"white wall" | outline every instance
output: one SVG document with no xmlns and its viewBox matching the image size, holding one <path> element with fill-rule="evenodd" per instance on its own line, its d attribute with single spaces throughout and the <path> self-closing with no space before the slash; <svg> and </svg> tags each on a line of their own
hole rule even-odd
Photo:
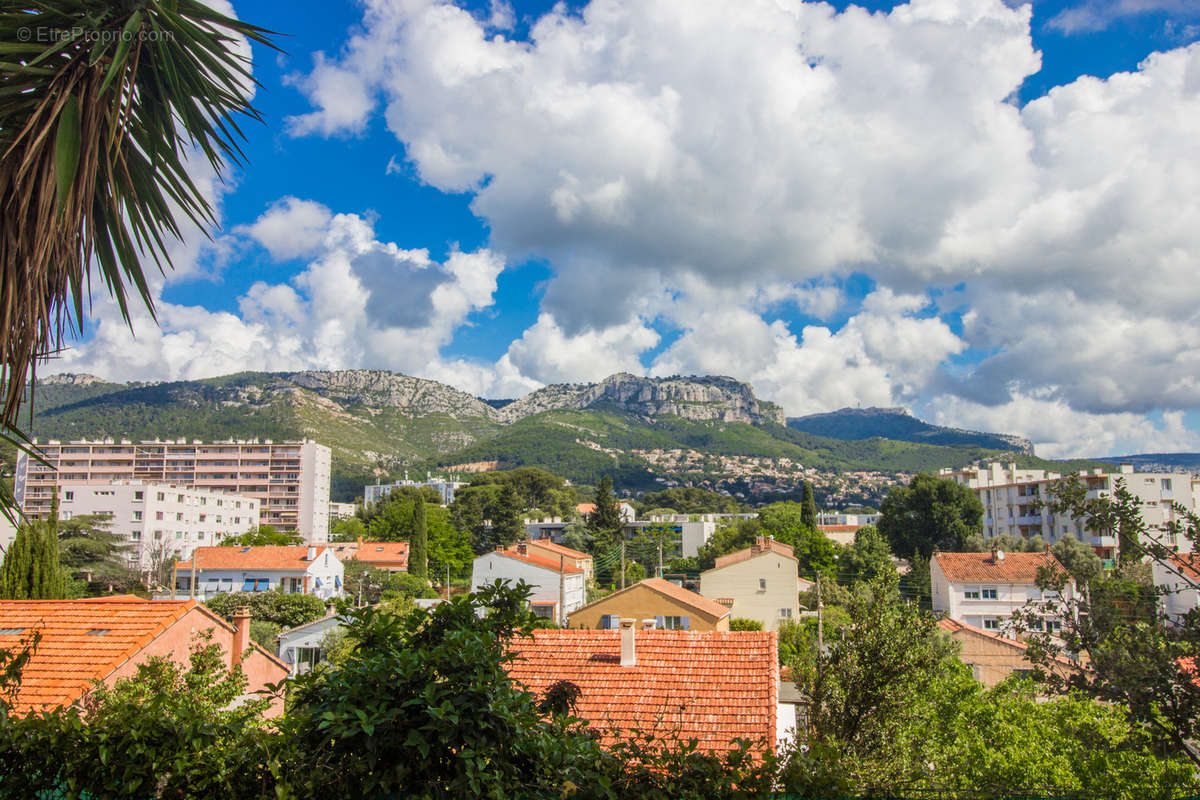
<svg viewBox="0 0 1200 800">
<path fill-rule="evenodd" d="M 476 591 L 482 586 L 498 580 L 507 580 L 514 584 L 521 579 L 532 587 L 530 602 L 559 602 L 560 596 L 559 573 L 522 560 L 493 552 L 476 557 L 473 563 L 472 580 L 472 591 Z M 584 573 L 566 573 L 563 589 L 564 608 L 559 610 L 561 615 L 569 614 L 584 605 L 585 596 Z"/>
<path fill-rule="evenodd" d="M 290 666 L 292 676 L 298 674 L 297 653 L 297 648 L 319 648 L 329 632 L 343 626 L 344 622 L 339 616 L 329 616 L 303 626 L 299 630 L 287 631 L 279 634 L 277 641 L 277 656 Z"/>
<path fill-rule="evenodd" d="M 1156 587 L 1166 590 L 1161 599 L 1163 611 L 1172 623 L 1178 623 L 1181 616 L 1200 606 L 1200 594 L 1191 581 L 1186 580 L 1176 572 L 1155 559 L 1152 563 L 1153 579 Z"/>
<path fill-rule="evenodd" d="M 778 630 L 781 617 L 780 610 L 786 608 L 792 620 L 799 618 L 797 561 L 774 551 L 769 551 L 745 560 L 703 572 L 700 576 L 700 594 L 711 599 L 726 597 L 735 599 L 730 611 L 731 618 L 746 618 L 760 621 L 766 630 Z M 765 580 L 765 589 L 760 587 Z"/>
<path fill-rule="evenodd" d="M 931 563 L 932 610 L 937 611 L 946 611 L 949 618 L 981 628 L 1002 631 L 1009 617 L 1029 604 L 1051 599 L 1057 596 L 1054 592 L 1043 593 L 1035 584 L 992 582 L 949 582 L 935 558 Z M 1068 584 L 1064 592 L 1065 600 L 1073 599 L 1073 584 Z M 977 591 L 980 595 L 978 599 L 966 597 L 967 593 Z M 995 598 L 986 597 L 989 591 L 995 592 Z M 995 629 L 990 621 L 995 621 Z"/>
</svg>

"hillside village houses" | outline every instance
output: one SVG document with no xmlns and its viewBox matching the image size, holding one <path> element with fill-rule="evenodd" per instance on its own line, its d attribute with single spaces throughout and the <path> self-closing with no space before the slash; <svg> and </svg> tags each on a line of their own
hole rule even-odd
<svg viewBox="0 0 1200 800">
<path fill-rule="evenodd" d="M 585 604 L 585 573 L 583 569 L 569 564 L 565 555 L 549 558 L 529 552 L 528 543 L 522 542 L 511 548 L 497 547 L 495 551 L 482 554 L 474 559 L 472 568 L 471 591 L 477 591 L 483 586 L 498 581 L 508 581 L 514 584 L 522 580 L 531 587 L 530 606 L 536 615 L 553 620 L 560 625 L 566 624 L 568 615 Z"/>
<path fill-rule="evenodd" d="M 127 541 L 126 556 L 131 567 L 145 571 L 170 558 L 190 558 L 194 547 L 219 545 L 223 538 L 244 533 L 258 527 L 260 522 L 260 507 L 257 499 L 210 489 L 136 480 L 115 480 L 104 484 L 65 482 L 60 485 L 59 517 L 66 520 L 85 515 L 97 515 L 107 518 L 107 529 Z"/>
<path fill-rule="evenodd" d="M 39 442 L 34 438 L 45 462 L 20 451 L 14 475 L 14 495 L 24 514 L 41 518 L 49 512 L 53 490 L 58 486 L 61 498 L 64 483 L 108 484 L 115 480 L 156 482 L 232 493 L 258 501 L 260 522 L 281 532 L 298 534 L 305 542 L 319 544 L 328 540 L 331 448 L 309 440 L 275 442 L 268 439 L 202 441 L 198 439 L 173 439 L 136 442 L 108 439 Z"/>
<path fill-rule="evenodd" d="M 14 649 L 36 632 L 42 637 L 25 667 L 15 693 L 13 708 L 18 715 L 82 703 L 97 681 L 111 687 L 116 681 L 136 675 L 137 667 L 153 657 L 167 658 L 187 667 L 191 650 L 205 633 L 221 648 L 229 668 L 240 665 L 248 680 L 245 699 L 253 699 L 270 685 L 286 679 L 289 667 L 249 638 L 250 615 L 237 613 L 231 625 L 196 601 L 148 601 L 131 595 L 71 600 L 0 600 L 0 649 Z M 283 712 L 283 697 L 274 698 L 268 716 L 276 716 Z"/>
<path fill-rule="evenodd" d="M 984 467 L 969 467 L 959 470 L 943 468 L 938 475 L 970 487 L 984 505 L 983 533 L 986 540 L 1004 533 L 1020 538 L 1039 535 L 1050 544 L 1069 533 L 1079 540 L 1092 546 L 1103 559 L 1110 560 L 1117 558 L 1118 543 L 1114 535 L 1103 535 L 1086 529 L 1084 520 L 1055 514 L 1044 503 L 1049 499 L 1049 485 L 1063 477 L 1060 473 L 1035 470 L 1017 469 L 1014 463 L 1002 464 L 993 462 Z M 1192 511 L 1200 510 L 1200 476 L 1175 473 L 1136 473 L 1131 465 L 1121 465 L 1118 473 L 1107 473 L 1097 468 L 1078 477 L 1086 484 L 1089 498 L 1113 495 L 1118 480 L 1123 480 L 1127 490 L 1141 499 L 1143 519 L 1149 528 L 1162 532 L 1161 542 L 1185 551 L 1191 550 L 1191 542 L 1185 538 L 1176 539 L 1164 531 L 1166 524 L 1177 519 L 1173 504 L 1178 503 Z"/>
<path fill-rule="evenodd" d="M 950 619 L 990 632 L 1001 632 L 1006 629 L 1009 618 L 1028 604 L 1054 598 L 1054 593 L 1042 591 L 1037 585 L 1039 569 L 1046 568 L 1064 574 L 1065 570 L 1052 553 L 1008 553 L 994 549 L 985 553 L 934 553 L 930 563 L 932 606 L 934 612 L 945 612 Z M 1061 598 L 1069 603 L 1074 599 L 1075 588 L 1074 579 L 1069 579 Z M 1051 632 L 1061 629 L 1061 619 L 1051 617 L 1044 620 L 1045 628 Z"/>
<path fill-rule="evenodd" d="M 699 594 L 722 603 L 728 598 L 731 618 L 745 618 L 761 622 L 765 630 L 777 630 L 781 621 L 799 619 L 799 593 L 798 562 L 791 547 L 764 536 L 759 536 L 751 547 L 716 558 L 714 568 L 701 572 Z"/>
<path fill-rule="evenodd" d="M 295 594 L 310 594 L 325 600 L 342 596 L 344 566 L 329 545 L 301 545 L 297 546 L 197 547 L 189 560 L 175 563 L 174 597 L 207 599 L 219 593 L 280 591 Z"/>
<path fill-rule="evenodd" d="M 571 614 L 569 624 L 571 628 L 614 630 L 621 619 L 630 618 L 640 622 L 650 620 L 661 630 L 729 631 L 730 611 L 728 606 L 659 578 L 646 579 L 594 601 Z"/>
</svg>

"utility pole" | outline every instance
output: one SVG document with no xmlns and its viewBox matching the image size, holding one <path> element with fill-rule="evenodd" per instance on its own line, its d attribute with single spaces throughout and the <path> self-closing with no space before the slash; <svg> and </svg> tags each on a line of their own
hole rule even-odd
<svg viewBox="0 0 1200 800">
<path fill-rule="evenodd" d="M 626 581 L 626 544 L 622 536 L 621 547 L 621 588 L 624 589 Z"/>
<path fill-rule="evenodd" d="M 661 579 L 663 576 L 663 544 L 660 536 L 658 544 L 658 572 L 657 577 Z"/>
<path fill-rule="evenodd" d="M 565 607 L 565 557 L 560 553 L 560 561 L 559 572 L 560 576 L 559 587 L 559 622 L 560 626 L 566 627 L 566 621 L 567 619 Z"/>
<path fill-rule="evenodd" d="M 818 646 L 818 658 L 824 653 L 823 640 L 823 603 L 821 597 L 821 590 L 820 573 L 816 572 L 816 579 L 817 608 Z"/>
</svg>

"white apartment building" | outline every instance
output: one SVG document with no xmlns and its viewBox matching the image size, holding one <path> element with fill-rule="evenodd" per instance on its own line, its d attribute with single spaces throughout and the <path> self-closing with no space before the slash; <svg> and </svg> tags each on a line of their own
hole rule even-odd
<svg viewBox="0 0 1200 800">
<path fill-rule="evenodd" d="M 283 532 L 296 532 L 308 543 L 322 543 L 328 540 L 331 449 L 310 440 L 278 442 L 270 440 L 231 440 L 208 442 L 181 439 L 134 442 L 114 439 L 37 442 L 33 442 L 42 451 L 45 463 L 20 452 L 15 473 L 14 488 L 18 502 L 27 515 L 41 516 L 49 511 L 52 487 L 80 483 L 106 484 L 114 480 L 152 481 L 233 493 L 258 500 L 261 522 Z"/>
<path fill-rule="evenodd" d="M 396 488 L 403 487 L 427 487 L 432 488 L 440 494 L 442 505 L 448 505 L 453 501 L 456 490 L 465 484 L 464 482 L 448 479 L 429 477 L 424 481 L 413 481 L 406 479 L 389 484 L 368 485 L 364 487 L 364 503 L 369 505 L 380 500 Z"/>
<path fill-rule="evenodd" d="M 130 547 L 126 552 L 130 565 L 137 569 L 148 569 L 169 557 L 189 558 L 195 547 L 217 545 L 225 536 L 242 534 L 260 524 L 259 500 L 218 491 L 172 484 L 135 481 L 111 481 L 107 484 L 65 483 L 60 486 L 60 519 L 66 519 L 86 515 L 98 515 L 109 517 L 109 530 L 128 540 Z"/>
<path fill-rule="evenodd" d="M 1116 559 L 1118 543 L 1115 536 L 1102 536 L 1085 529 L 1084 520 L 1065 515 L 1055 515 L 1045 504 L 1050 498 L 1048 492 L 1050 484 L 1064 476 L 1060 473 L 1016 468 L 1014 464 L 991 463 L 985 467 L 969 467 L 961 470 L 941 469 L 939 475 L 953 480 L 974 490 L 984 506 L 983 532 L 986 539 L 1006 533 L 1018 537 L 1042 536 L 1047 543 L 1052 543 L 1068 533 L 1093 546 L 1103 559 Z M 1193 511 L 1200 509 L 1200 478 L 1180 473 L 1139 473 L 1128 465 L 1121 465 L 1119 473 L 1106 473 L 1099 469 L 1078 476 L 1087 485 L 1089 498 L 1112 495 L 1118 479 L 1123 479 L 1127 490 L 1141 499 L 1143 519 L 1150 528 L 1162 530 L 1167 523 L 1177 519 L 1172 503 L 1176 502 Z M 1192 545 L 1185 539 L 1173 540 L 1164 533 L 1161 542 L 1189 551 Z"/>
<path fill-rule="evenodd" d="M 668 527 L 678 533 L 680 538 L 681 553 L 683 557 L 697 557 L 700 548 L 708 541 L 718 528 L 733 524 L 739 520 L 752 519 L 757 517 L 756 513 L 741 514 L 727 513 L 704 513 L 702 514 L 655 514 L 642 521 L 642 526 Z"/>
<path fill-rule="evenodd" d="M 1057 598 L 1057 593 L 1042 591 L 1037 585 L 1039 570 L 1044 567 L 1065 572 L 1058 560 L 1050 553 L 1010 553 L 994 550 L 989 553 L 934 553 L 930 563 L 932 606 L 933 612 L 944 611 L 950 619 L 985 630 L 999 633 L 1006 630 L 1009 617 L 1029 604 Z M 1053 616 L 1043 616 L 1042 624 L 1051 632 L 1061 629 L 1061 620 Z M 1069 602 L 1074 599 L 1075 586 L 1072 578 L 1067 583 L 1061 598 Z"/>
</svg>

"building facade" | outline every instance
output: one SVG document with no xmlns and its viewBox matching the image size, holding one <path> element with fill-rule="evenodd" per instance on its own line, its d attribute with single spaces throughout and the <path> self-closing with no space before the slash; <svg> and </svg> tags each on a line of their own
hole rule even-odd
<svg viewBox="0 0 1200 800">
<path fill-rule="evenodd" d="M 89 515 L 109 517 L 108 529 L 129 542 L 125 554 L 131 568 L 149 569 L 171 557 L 190 558 L 194 547 L 218 545 L 224 537 L 245 533 L 260 524 L 259 500 L 204 488 L 130 480 L 116 480 L 106 484 L 64 483 L 60 486 L 60 519 Z"/>
<path fill-rule="evenodd" d="M 325 600 L 341 596 L 343 592 L 344 566 L 330 546 L 308 546 L 200 547 L 193 550 L 192 559 L 175 564 L 174 590 L 176 597 L 191 597 L 206 599 L 221 593 L 278 591 L 295 594 L 310 594 Z"/>
<path fill-rule="evenodd" d="M 1092 546 L 1103 559 L 1116 559 L 1118 544 L 1115 535 L 1105 535 L 1086 529 L 1084 520 L 1065 514 L 1056 515 L 1047 505 L 1050 485 L 1065 476 L 1057 472 L 1017 469 L 1014 464 L 992 463 L 985 467 L 970 467 L 960 470 L 941 469 L 939 475 L 969 487 L 976 493 L 984 507 L 983 532 L 985 538 L 1006 534 L 1024 538 L 1039 535 L 1050 544 L 1069 533 L 1079 540 Z M 1191 543 L 1183 536 L 1174 541 L 1165 531 L 1165 525 L 1178 519 L 1172 504 L 1177 503 L 1192 511 L 1200 510 L 1200 478 L 1181 473 L 1140 473 L 1123 464 L 1117 473 L 1106 473 L 1099 469 L 1080 475 L 1090 498 L 1112 496 L 1118 480 L 1123 480 L 1127 490 L 1142 500 L 1142 516 L 1149 528 L 1160 531 L 1162 543 L 1187 551 L 1191 549 Z"/>
<path fill-rule="evenodd" d="M 620 619 L 636 619 L 640 625 L 645 620 L 653 620 L 659 630 L 729 631 L 730 609 L 722 604 L 663 579 L 651 578 L 639 582 L 584 606 L 570 616 L 569 627 L 604 630 L 615 629 Z"/>
<path fill-rule="evenodd" d="M 430 476 L 424 481 L 414 481 L 406 479 L 388 484 L 364 485 L 364 503 L 368 505 L 377 502 L 387 496 L 392 491 L 400 487 L 431 488 L 438 492 L 442 505 L 448 505 L 453 501 L 456 490 L 465 484 L 457 480 L 438 478 Z"/>
<path fill-rule="evenodd" d="M 934 553 L 930 562 L 932 610 L 945 612 L 949 618 L 989 632 L 1001 632 L 1007 629 L 1010 617 L 1030 604 L 1059 599 L 1056 593 L 1042 590 L 1037 584 L 1040 570 L 1044 568 L 1065 574 L 1062 564 L 1050 553 L 1010 553 L 994 550 L 989 553 Z M 1043 614 L 1042 624 L 1049 633 L 1061 629 L 1061 619 Z M 1067 581 L 1061 599 L 1069 602 L 1074 599 L 1074 579 Z"/>
<path fill-rule="evenodd" d="M 535 614 L 555 620 L 557 624 L 565 624 L 568 614 L 583 606 L 586 598 L 584 571 L 567 563 L 560 564 L 560 558 L 551 559 L 529 553 L 524 542 L 511 549 L 500 548 L 474 558 L 472 573 L 472 592 L 477 591 L 483 586 L 499 580 L 514 584 L 523 579 L 533 590 L 528 600 Z"/>
<path fill-rule="evenodd" d="M 69 483 L 107 484 L 114 480 L 140 480 L 230 492 L 257 500 L 261 524 L 274 526 L 278 531 L 298 533 L 307 543 L 322 543 L 328 540 L 331 449 L 310 440 L 277 442 L 270 440 L 232 440 L 208 442 L 181 439 L 133 442 L 104 440 L 34 442 L 43 453 L 45 464 L 23 452 L 18 456 L 14 485 L 17 500 L 26 514 L 40 518 L 49 511 L 53 487 Z"/>
<path fill-rule="evenodd" d="M 783 620 L 797 620 L 799 616 L 799 595 L 798 560 L 794 557 L 792 548 L 765 537 L 759 537 L 752 547 L 716 558 L 715 568 L 700 573 L 700 594 L 714 600 L 732 599 L 730 609 L 731 617 L 757 620 L 763 624 L 765 630 L 777 630 Z"/>
</svg>

